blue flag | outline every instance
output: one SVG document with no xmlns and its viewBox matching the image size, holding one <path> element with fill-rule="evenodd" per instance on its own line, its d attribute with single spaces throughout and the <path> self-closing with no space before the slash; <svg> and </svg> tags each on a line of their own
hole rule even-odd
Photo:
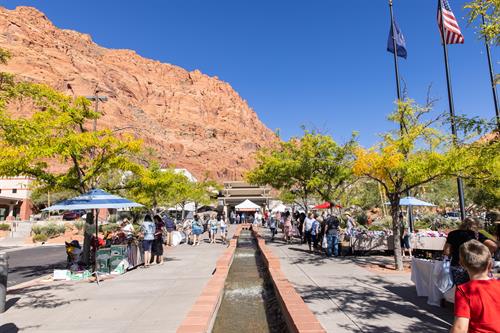
<svg viewBox="0 0 500 333">
<path fill-rule="evenodd" d="M 394 36 L 396 44 L 397 52 L 397 56 L 407 59 L 407 54 L 405 38 L 404 37 L 395 20 L 391 26 L 390 32 L 389 34 L 387 47 L 387 51 L 394 53 L 393 34 L 393 28 L 394 26 L 396 32 Z"/>
</svg>

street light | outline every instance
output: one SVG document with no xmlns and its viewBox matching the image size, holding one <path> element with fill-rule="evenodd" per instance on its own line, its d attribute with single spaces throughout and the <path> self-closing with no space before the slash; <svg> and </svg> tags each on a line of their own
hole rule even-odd
<svg viewBox="0 0 500 333">
<path fill-rule="evenodd" d="M 109 99 L 108 98 L 107 96 L 99 96 L 99 91 L 96 87 L 95 94 L 96 95 L 90 96 L 86 96 L 87 99 L 95 102 L 95 112 L 98 113 L 98 109 L 99 101 L 104 102 L 105 102 Z M 93 130 L 95 132 L 97 128 L 97 119 L 98 118 L 94 119 Z"/>
</svg>

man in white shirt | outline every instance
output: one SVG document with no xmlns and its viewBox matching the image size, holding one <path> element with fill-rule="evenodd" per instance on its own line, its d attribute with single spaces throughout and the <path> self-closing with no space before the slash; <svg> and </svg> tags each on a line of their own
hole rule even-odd
<svg viewBox="0 0 500 333">
<path fill-rule="evenodd" d="M 312 251 L 312 236 L 311 232 L 312 230 L 313 224 L 315 220 L 312 213 L 308 213 L 308 214 L 304 221 L 303 228 L 304 242 L 307 242 L 309 247 L 309 251 Z"/>
</svg>

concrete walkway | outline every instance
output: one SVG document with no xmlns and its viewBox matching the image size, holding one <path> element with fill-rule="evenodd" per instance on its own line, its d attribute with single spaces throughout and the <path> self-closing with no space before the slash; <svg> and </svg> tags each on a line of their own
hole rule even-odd
<svg viewBox="0 0 500 333">
<path fill-rule="evenodd" d="M 166 262 L 162 265 L 144 269 L 139 268 L 110 280 L 105 281 L 99 286 L 94 283 L 81 282 L 77 283 L 55 282 L 37 285 L 9 292 L 7 303 L 8 310 L 0 316 L 0 333 L 19 332 L 107 332 L 175 332 L 213 272 L 217 258 L 227 247 L 223 245 L 203 243 L 196 247 L 181 245 L 172 249 L 167 249 Z"/>
<path fill-rule="evenodd" d="M 297 244 L 287 245 L 279 240 L 268 244 L 280 259 L 282 270 L 327 331 L 336 333 L 347 332 L 382 332 L 386 333 L 405 332 L 419 333 L 438 332 L 447 332 L 453 319 L 452 309 L 433 307 L 426 304 L 426 299 L 416 296 L 415 288 L 410 280 L 410 273 L 379 272 L 361 267 L 368 261 L 392 261 L 391 257 L 333 258 L 327 258 L 323 256 L 309 253 L 307 246 Z"/>
</svg>

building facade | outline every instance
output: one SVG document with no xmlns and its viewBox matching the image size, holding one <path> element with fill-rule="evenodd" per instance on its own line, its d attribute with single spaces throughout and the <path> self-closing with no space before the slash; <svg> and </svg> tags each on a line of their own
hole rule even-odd
<svg viewBox="0 0 500 333">
<path fill-rule="evenodd" d="M 219 207 L 223 207 L 223 211 L 227 217 L 230 212 L 235 210 L 235 206 L 241 203 L 247 199 L 260 206 L 264 210 L 268 208 L 270 200 L 272 200 L 271 193 L 271 188 L 267 186 L 260 186 L 252 185 L 242 181 L 224 181 L 224 189 L 220 193 L 218 199 Z"/>
<path fill-rule="evenodd" d="M 29 219 L 33 212 L 33 206 L 30 199 L 31 193 L 31 184 L 34 179 L 27 177 L 20 176 L 16 177 L 4 177 L 0 178 L 0 221 L 7 220 L 29 220 Z"/>
</svg>

